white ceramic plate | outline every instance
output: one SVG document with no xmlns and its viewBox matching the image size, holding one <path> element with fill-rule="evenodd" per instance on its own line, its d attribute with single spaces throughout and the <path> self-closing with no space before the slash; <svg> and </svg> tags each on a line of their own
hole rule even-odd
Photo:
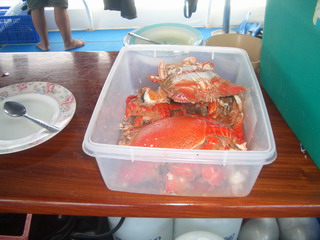
<svg viewBox="0 0 320 240">
<path fill-rule="evenodd" d="M 170 23 L 163 23 L 161 24 L 157 24 L 144 27 L 133 31 L 135 33 L 152 40 L 157 41 L 163 44 L 176 45 L 195 45 L 195 46 L 203 44 L 203 37 L 200 31 L 190 26 L 184 24 Z M 123 41 L 124 45 L 143 44 L 152 44 L 147 42 L 128 35 L 126 35 Z"/>
<path fill-rule="evenodd" d="M 12 153 L 24 150 L 38 145 L 48 140 L 57 134 L 59 132 L 53 133 L 37 125 L 24 117 L 12 117 L 3 112 L 3 106 L 6 101 L 16 101 L 24 104 L 27 110 L 27 114 L 56 126 L 62 130 L 70 121 L 75 113 L 76 105 L 76 101 L 72 93 L 67 89 L 57 84 L 46 82 L 26 82 L 24 83 L 16 84 L 1 88 L 0 89 L 0 154 Z"/>
</svg>

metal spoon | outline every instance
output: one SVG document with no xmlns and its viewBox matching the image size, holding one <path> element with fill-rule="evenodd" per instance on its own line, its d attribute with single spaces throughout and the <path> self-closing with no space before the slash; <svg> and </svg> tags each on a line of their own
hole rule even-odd
<svg viewBox="0 0 320 240">
<path fill-rule="evenodd" d="M 160 42 L 154 41 L 139 35 L 132 32 L 128 32 L 128 35 L 135 37 L 148 42 L 155 44 L 162 44 Z"/>
<path fill-rule="evenodd" d="M 15 117 L 20 117 L 22 116 L 30 120 L 44 128 L 52 132 L 56 132 L 61 130 L 57 127 L 44 122 L 31 116 L 27 115 L 25 106 L 22 104 L 17 102 L 11 101 L 7 101 L 6 103 L 5 101 L 3 108 L 4 108 L 4 112 L 10 116 Z"/>
</svg>

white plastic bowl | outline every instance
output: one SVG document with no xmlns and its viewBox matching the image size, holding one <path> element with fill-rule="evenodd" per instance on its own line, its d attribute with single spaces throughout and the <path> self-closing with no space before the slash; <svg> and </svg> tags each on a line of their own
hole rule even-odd
<svg viewBox="0 0 320 240">
<path fill-rule="evenodd" d="M 223 238 L 217 235 L 210 232 L 200 231 L 194 231 L 182 235 L 175 239 L 176 240 L 223 240 Z"/>
<path fill-rule="evenodd" d="M 174 45 L 192 45 L 197 46 L 203 44 L 203 37 L 200 31 L 190 26 L 184 24 L 170 23 L 164 23 L 160 24 L 157 24 L 143 27 L 139 29 L 132 31 L 135 33 L 142 36 L 150 39 L 154 41 L 157 41 L 163 44 Z M 124 45 L 145 44 L 151 44 L 143 40 L 127 35 L 126 34 L 123 41 Z"/>
</svg>

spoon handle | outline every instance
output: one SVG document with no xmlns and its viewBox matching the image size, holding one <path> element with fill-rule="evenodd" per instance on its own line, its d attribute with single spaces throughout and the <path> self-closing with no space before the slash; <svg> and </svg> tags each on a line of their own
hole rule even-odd
<svg viewBox="0 0 320 240">
<path fill-rule="evenodd" d="M 139 35 L 132 32 L 127 33 L 132 36 L 148 42 L 156 44 L 162 44 L 160 42 L 154 41 Z"/>
<path fill-rule="evenodd" d="M 26 118 L 30 120 L 44 128 L 52 132 L 57 132 L 61 130 L 57 127 L 44 122 L 38 119 L 32 117 L 26 114 L 24 115 L 22 115 Z"/>
</svg>

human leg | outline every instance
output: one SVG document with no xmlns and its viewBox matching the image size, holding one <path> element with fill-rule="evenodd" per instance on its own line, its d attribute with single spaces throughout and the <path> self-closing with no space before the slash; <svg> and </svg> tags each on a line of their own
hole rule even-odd
<svg viewBox="0 0 320 240">
<path fill-rule="evenodd" d="M 46 20 L 44 11 L 44 7 L 45 7 L 47 3 L 46 0 L 27 0 L 28 7 L 31 11 L 31 15 L 34 26 L 39 35 L 40 39 L 40 42 L 36 44 L 41 50 L 45 51 L 49 50 L 49 46 L 48 33 Z"/>
<path fill-rule="evenodd" d="M 44 8 L 39 8 L 31 10 L 31 13 L 32 21 L 36 30 L 39 35 L 40 39 L 40 42 L 36 44 L 37 47 L 44 51 L 48 51 L 50 47 L 48 36 L 48 32 L 45 15 L 44 12 Z"/>
<path fill-rule="evenodd" d="M 54 8 L 54 12 L 55 20 L 61 34 L 62 38 L 64 42 L 65 50 L 70 50 L 76 48 L 81 47 L 85 44 L 84 41 L 75 39 L 72 38 L 69 15 L 66 8 L 55 6 Z"/>
</svg>

